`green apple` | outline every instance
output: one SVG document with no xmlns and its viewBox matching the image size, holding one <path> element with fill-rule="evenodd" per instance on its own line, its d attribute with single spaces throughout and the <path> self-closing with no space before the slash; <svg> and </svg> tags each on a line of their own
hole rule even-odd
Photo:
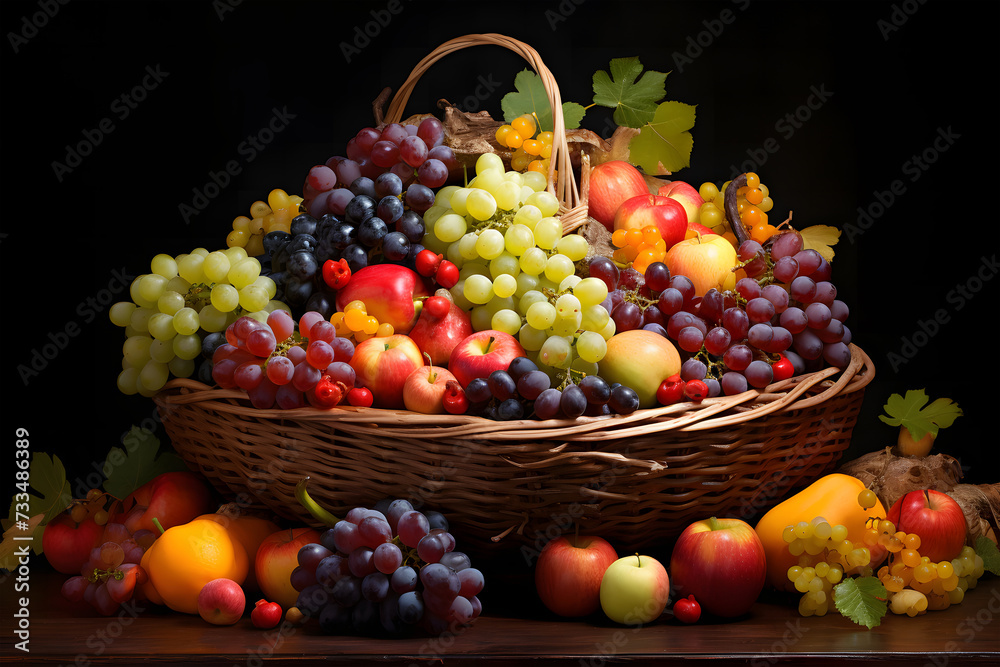
<svg viewBox="0 0 1000 667">
<path fill-rule="evenodd" d="M 681 360 L 678 351 L 668 339 L 652 331 L 641 329 L 618 332 L 607 341 L 607 352 L 599 363 L 599 374 L 609 383 L 618 383 L 630 387 L 638 394 L 641 408 L 650 408 L 656 406 L 656 392 L 663 380 L 680 372 Z"/>
<path fill-rule="evenodd" d="M 634 626 L 647 624 L 659 617 L 665 608 L 669 597 L 670 584 L 667 571 L 659 561 L 651 557 L 637 554 L 618 559 L 607 568 L 601 581 L 600 594 L 601 607 L 609 619 L 618 623 Z"/>
</svg>

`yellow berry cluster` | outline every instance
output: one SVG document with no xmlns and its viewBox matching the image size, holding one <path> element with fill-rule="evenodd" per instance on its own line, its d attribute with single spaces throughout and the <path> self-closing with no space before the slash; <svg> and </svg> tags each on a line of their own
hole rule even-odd
<svg viewBox="0 0 1000 667">
<path fill-rule="evenodd" d="M 664 262 L 666 255 L 666 245 L 657 226 L 650 225 L 641 229 L 617 229 L 612 235 L 612 243 L 615 247 L 611 259 L 621 264 L 632 263 L 632 268 L 644 274 L 649 265 L 655 262 Z"/>
<path fill-rule="evenodd" d="M 250 207 L 249 216 L 238 216 L 233 220 L 232 229 L 226 239 L 227 247 L 241 247 L 246 249 L 249 256 L 257 256 L 263 254 L 263 236 L 273 231 L 283 231 L 289 234 L 291 220 L 299 214 L 299 206 L 303 200 L 301 196 L 287 194 L 284 190 L 275 189 L 270 192 L 266 201 L 256 200 Z"/>
<path fill-rule="evenodd" d="M 843 524 L 831 525 L 824 517 L 816 517 L 810 521 L 803 521 L 787 526 L 781 535 L 788 547 L 789 553 L 798 557 L 798 564 L 789 568 L 786 575 L 797 591 L 803 594 L 799 601 L 798 610 L 802 616 L 822 616 L 828 612 L 832 601 L 832 588 L 843 579 L 844 572 L 870 564 L 870 551 L 865 547 L 856 547 L 848 537 L 848 529 Z"/>
<path fill-rule="evenodd" d="M 518 172 L 531 171 L 547 174 L 553 147 L 553 133 L 549 131 L 537 132 L 538 128 L 535 117 L 531 114 L 525 114 L 515 119 L 510 123 L 502 125 L 498 128 L 495 134 L 496 141 L 502 146 L 513 151 L 511 159 L 511 169 Z"/>
<path fill-rule="evenodd" d="M 380 323 L 376 317 L 367 313 L 367 308 L 364 302 L 360 300 L 355 300 L 347 304 L 343 311 L 334 312 L 329 321 L 334 325 L 337 336 L 348 338 L 354 343 L 358 343 L 373 337 L 387 337 L 393 335 L 394 329 L 391 323 Z"/>
<path fill-rule="evenodd" d="M 767 186 L 762 183 L 757 173 L 749 172 L 747 176 L 747 185 L 737 189 L 737 205 L 741 221 L 752 239 L 762 243 L 776 233 L 777 229 L 768 222 L 768 212 L 774 207 Z M 710 182 L 701 183 L 699 194 L 704 201 L 699 211 L 700 223 L 721 234 L 726 230 L 724 195 L 731 181 L 726 181 L 721 188 Z"/>
</svg>

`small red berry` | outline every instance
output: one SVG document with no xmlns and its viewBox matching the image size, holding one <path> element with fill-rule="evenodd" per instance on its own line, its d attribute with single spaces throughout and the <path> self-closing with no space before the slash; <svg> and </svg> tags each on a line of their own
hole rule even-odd
<svg viewBox="0 0 1000 667">
<path fill-rule="evenodd" d="M 674 603 L 673 609 L 675 617 L 682 622 L 688 624 L 696 623 L 700 619 L 701 609 L 700 604 L 696 601 L 694 595 L 690 595 L 686 598 L 683 598 Z"/>
<path fill-rule="evenodd" d="M 676 374 L 664 380 L 658 388 L 656 394 L 657 401 L 662 405 L 670 405 L 679 402 L 684 395 L 685 382 L 681 380 L 679 375 Z"/>
<path fill-rule="evenodd" d="M 794 372 L 794 367 L 791 361 L 783 355 L 781 355 L 780 360 L 772 364 L 773 380 L 774 382 L 787 379 L 793 376 Z"/>
<path fill-rule="evenodd" d="M 459 281 L 459 271 L 457 266 L 453 263 L 447 260 L 443 260 L 438 267 L 435 274 L 435 281 L 443 287 L 450 289 Z"/>
<path fill-rule="evenodd" d="M 419 274 L 426 277 L 434 276 L 443 259 L 443 256 L 435 253 L 429 249 L 424 249 L 419 252 L 414 260 L 416 272 Z"/>
<path fill-rule="evenodd" d="M 262 599 L 257 601 L 254 608 L 251 612 L 251 621 L 256 628 L 263 629 L 270 629 L 276 627 L 281 620 L 283 612 L 281 606 L 275 602 L 269 602 Z"/>
<path fill-rule="evenodd" d="M 702 380 L 690 380 L 685 383 L 683 393 L 691 402 L 699 403 L 707 397 L 708 397 L 708 385 Z"/>
<path fill-rule="evenodd" d="M 362 387 L 355 387 L 348 391 L 346 398 L 349 405 L 359 407 L 371 407 L 373 403 L 373 394 L 369 389 Z"/>
<path fill-rule="evenodd" d="M 446 298 L 442 296 L 433 296 L 428 298 L 424 301 L 423 308 L 429 316 L 435 319 L 441 319 L 449 314 L 451 306 L 451 302 Z"/>
</svg>

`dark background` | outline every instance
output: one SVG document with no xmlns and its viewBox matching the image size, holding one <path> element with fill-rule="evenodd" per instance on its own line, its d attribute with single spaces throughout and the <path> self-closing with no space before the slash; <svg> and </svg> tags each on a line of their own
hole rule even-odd
<svg viewBox="0 0 1000 667">
<path fill-rule="evenodd" d="M 591 76 L 615 57 L 638 56 L 646 68 L 667 73 L 667 99 L 698 105 L 691 165 L 675 176 L 693 184 L 725 181 L 770 139 L 780 148 L 754 167 L 771 190 L 777 222 L 793 209 L 795 224 L 859 225 L 859 208 L 872 215 L 869 229 L 835 246 L 834 281 L 853 311 L 848 324 L 878 370 L 869 387 L 849 458 L 893 443 L 897 432 L 876 419 L 890 393 L 920 388 L 956 400 L 966 414 L 941 434 L 936 449 L 960 458 L 969 482 L 996 481 L 996 317 L 994 164 L 998 150 L 996 50 L 996 2 L 616 2 L 506 3 L 428 2 L 170 2 L 7 2 L 2 3 L 3 171 L 0 259 L 3 275 L 3 450 L 11 456 L 15 427 L 28 428 L 33 450 L 60 455 L 71 479 L 88 474 L 133 424 L 152 424 L 153 402 L 141 397 L 123 397 L 116 389 L 122 333 L 87 301 L 118 288 L 114 273 L 141 274 L 155 254 L 224 247 L 232 219 L 276 187 L 298 193 L 308 168 L 342 152 L 346 140 L 372 121 L 371 102 L 385 86 L 396 88 L 431 48 L 459 34 L 496 31 L 534 45 L 557 78 L 564 101 L 591 102 Z M 480 47 L 443 60 L 424 76 L 411 98 L 406 113 L 433 111 L 439 97 L 500 116 L 500 101 L 526 63 L 497 47 Z M 179 211 L 232 159 L 243 170 L 187 224 Z M 60 183 L 52 168 L 107 117 L 115 127 Z M 295 116 L 251 161 L 239 145 L 268 124 L 276 108 Z M 17 369 L 68 326 L 76 335 L 62 337 L 63 349 L 26 383 Z M 148 67 L 167 74 L 124 119 L 115 100 L 142 82 Z M 781 120 L 803 108 L 816 89 L 829 96 L 790 136 Z M 377 33 L 347 61 L 341 48 L 367 27 Z M 582 124 L 602 134 L 611 112 L 594 107 Z M 903 364 L 891 364 L 890 354 L 903 355 L 905 341 L 921 343 Z M 920 171 L 907 163 L 924 152 L 935 161 Z M 966 284 L 980 290 L 959 303 L 954 289 Z M 933 148 L 940 131 L 954 137 L 944 152 Z M 399 11 L 383 28 L 376 20 L 395 5 Z M 932 336 L 920 332 L 937 317 Z"/>
</svg>

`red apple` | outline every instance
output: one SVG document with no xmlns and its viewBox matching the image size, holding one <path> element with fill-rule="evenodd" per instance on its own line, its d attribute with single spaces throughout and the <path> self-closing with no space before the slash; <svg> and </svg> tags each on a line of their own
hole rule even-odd
<svg viewBox="0 0 1000 667">
<path fill-rule="evenodd" d="M 414 341 L 422 352 L 429 354 L 433 363 L 440 365 L 447 365 L 452 352 L 457 344 L 474 332 L 469 314 L 455 303 L 450 301 L 449 312 L 443 317 L 434 317 L 425 309 L 421 311 L 416 323 L 408 334 Z"/>
<path fill-rule="evenodd" d="M 367 313 L 377 318 L 380 323 L 390 323 L 397 334 L 406 334 L 413 328 L 419 314 L 420 302 L 419 297 L 429 296 L 432 292 L 425 278 L 408 268 L 398 265 L 386 263 L 380 263 L 367 266 L 354 273 L 346 286 L 338 291 L 336 303 L 338 311 L 343 311 L 351 301 L 360 300 L 365 303 Z"/>
<path fill-rule="evenodd" d="M 415 369 L 406 379 L 403 386 L 403 398 L 406 409 L 423 414 L 441 414 L 445 413 L 444 402 L 447 382 L 456 379 L 452 373 L 444 368 L 431 365 L 426 365 Z"/>
<path fill-rule="evenodd" d="M 600 590 L 600 601 L 602 609 L 611 621 L 632 626 L 640 626 L 656 620 L 662 613 L 669 598 L 670 588 L 670 579 L 666 570 L 660 562 L 648 556 L 636 554 L 618 559 L 608 567 L 602 579 Z"/>
<path fill-rule="evenodd" d="M 255 575 L 261 592 L 268 600 L 278 603 L 286 611 L 295 604 L 299 593 L 290 583 L 291 572 L 298 566 L 298 552 L 301 547 L 310 543 L 320 543 L 320 532 L 308 526 L 277 531 L 266 538 L 258 548 L 254 564 Z"/>
<path fill-rule="evenodd" d="M 91 516 L 78 524 L 73 521 L 68 511 L 63 511 L 45 525 L 42 536 L 42 549 L 48 562 L 57 571 L 63 574 L 77 575 L 90 558 L 91 550 L 101 544 L 105 526 L 97 525 Z"/>
<path fill-rule="evenodd" d="M 641 408 L 651 408 L 657 404 L 656 393 L 663 380 L 680 372 L 681 366 L 681 358 L 676 348 L 667 338 L 654 332 L 642 329 L 636 329 L 617 333 L 607 341 L 607 350 L 604 357 L 599 363 L 599 375 L 610 383 L 616 382 L 630 387 L 638 394 Z"/>
<path fill-rule="evenodd" d="M 699 223 L 700 219 L 700 208 L 704 202 L 697 189 L 685 182 L 681 181 L 673 181 L 660 187 L 656 194 L 669 197 L 678 201 L 685 209 L 688 223 Z"/>
<path fill-rule="evenodd" d="M 551 612 L 564 617 L 580 617 L 590 615 L 599 608 L 601 582 L 607 568 L 619 558 L 616 551 L 605 539 L 595 536 L 557 537 L 547 543 L 540 554 L 535 569 L 535 583 L 540 599 Z"/>
<path fill-rule="evenodd" d="M 197 598 L 198 613 L 207 622 L 217 625 L 233 625 L 241 619 L 246 605 L 245 594 L 241 586 L 233 580 L 225 578 L 219 578 L 210 581 L 203 586 Z"/>
<path fill-rule="evenodd" d="M 710 234 L 687 239 L 679 242 L 668 250 L 665 262 L 672 275 L 684 275 L 694 283 L 696 295 L 704 296 L 712 287 L 722 291 L 735 289 L 736 273 L 732 270 L 738 263 L 735 247 L 729 241 L 721 236 Z"/>
<path fill-rule="evenodd" d="M 705 612 L 721 617 L 736 617 L 748 612 L 762 591 L 766 576 L 765 550 L 754 529 L 740 519 L 712 517 L 689 525 L 677 539 L 671 556 L 670 575 L 678 598 L 693 595 Z"/>
<path fill-rule="evenodd" d="M 966 543 L 967 526 L 964 514 L 957 502 L 945 493 L 931 489 L 912 491 L 899 498 L 887 512 L 886 518 L 894 524 L 897 530 L 919 535 L 920 541 L 919 554 L 930 558 L 932 562 L 950 561 L 958 556 Z"/>
<path fill-rule="evenodd" d="M 617 160 L 602 163 L 594 167 L 590 172 L 589 181 L 588 214 L 603 224 L 609 231 L 613 231 L 615 215 L 621 203 L 630 198 L 642 194 L 649 194 L 649 188 L 641 172 L 628 162 Z"/>
<path fill-rule="evenodd" d="M 509 334 L 495 330 L 482 330 L 469 335 L 454 348 L 448 362 L 448 368 L 464 388 L 474 378 L 487 378 L 493 371 L 506 369 L 514 358 L 525 355 L 525 351 L 516 338 Z"/>
<path fill-rule="evenodd" d="M 355 384 L 370 389 L 374 397 L 373 406 L 379 408 L 402 409 L 406 406 L 403 397 L 403 386 L 407 377 L 416 369 L 423 366 L 424 360 L 416 343 L 406 335 L 395 334 L 387 337 L 374 337 L 361 342 L 356 347 L 350 363 L 356 374 Z"/>
<path fill-rule="evenodd" d="M 160 474 L 127 496 L 123 503 L 124 510 L 127 514 L 123 522 L 131 533 L 144 529 L 152 531 L 159 535 L 160 529 L 152 522 L 155 517 L 164 531 L 178 525 L 187 523 L 200 515 L 212 512 L 217 508 L 212 499 L 211 490 L 202 476 L 187 470 Z M 135 508 L 145 508 L 141 512 Z"/>
<path fill-rule="evenodd" d="M 620 205 L 614 218 L 613 229 L 639 229 L 649 226 L 656 226 L 668 249 L 684 239 L 687 229 L 687 214 L 683 206 L 676 200 L 668 197 L 650 194 L 644 194 L 628 199 Z"/>
</svg>

